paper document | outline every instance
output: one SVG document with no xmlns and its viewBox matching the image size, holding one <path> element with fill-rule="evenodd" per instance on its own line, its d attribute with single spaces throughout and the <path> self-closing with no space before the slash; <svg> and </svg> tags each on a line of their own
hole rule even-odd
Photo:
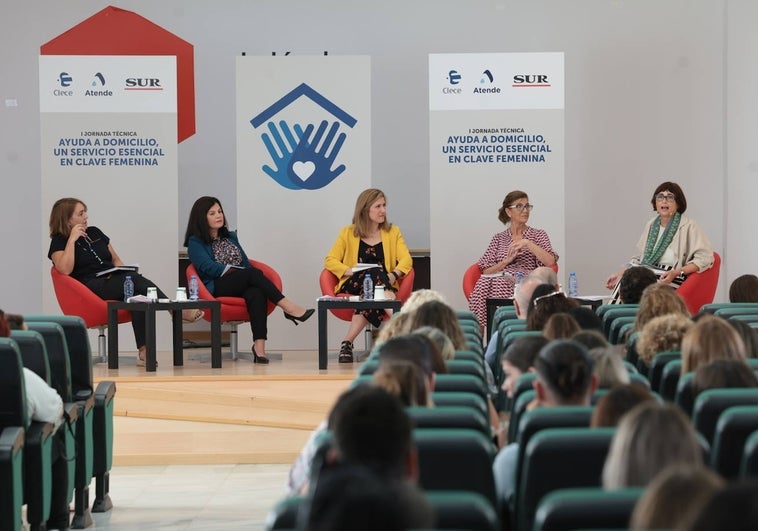
<svg viewBox="0 0 758 531">
<path fill-rule="evenodd" d="M 98 272 L 95 277 L 100 277 L 114 272 L 121 271 L 134 272 L 138 272 L 139 268 L 139 264 L 132 264 L 128 265 L 116 266 L 103 271 Z"/>
<path fill-rule="evenodd" d="M 353 272 L 357 272 L 379 267 L 379 265 L 377 264 L 363 263 L 358 263 L 352 267 Z"/>
<path fill-rule="evenodd" d="M 145 295 L 135 295 L 131 297 L 129 297 L 126 301 L 126 302 L 131 303 L 143 303 L 154 302 L 154 300 L 150 298 Z"/>
<path fill-rule="evenodd" d="M 506 277 L 513 278 L 513 275 L 508 272 L 504 271 L 494 273 L 486 274 L 482 274 L 481 277 L 485 278 L 489 278 Z"/>
<path fill-rule="evenodd" d="M 222 276 L 229 272 L 230 270 L 235 269 L 245 269 L 243 268 L 245 267 L 228 264 L 227 264 L 224 269 L 221 276 Z"/>
</svg>

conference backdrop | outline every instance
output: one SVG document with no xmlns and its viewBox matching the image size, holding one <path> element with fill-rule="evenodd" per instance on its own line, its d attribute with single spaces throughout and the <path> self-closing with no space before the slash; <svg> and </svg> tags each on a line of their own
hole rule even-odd
<svg viewBox="0 0 758 531">
<path fill-rule="evenodd" d="M 46 257 L 49 247 L 48 216 L 53 203 L 61 197 L 77 197 L 88 206 L 89 226 L 97 226 L 108 235 L 114 248 L 125 263 L 139 263 L 141 272 L 172 296 L 177 284 L 177 106 L 176 60 L 175 56 L 95 56 L 40 55 L 39 62 L 41 130 L 41 161 L 43 218 L 40 257 Z M 53 291 L 48 266 L 43 271 L 43 313 L 56 313 L 60 311 Z M 120 330 L 120 350 L 135 350 L 132 331 L 122 326 Z M 158 349 L 170 350 L 170 326 L 158 326 Z"/>
<path fill-rule="evenodd" d="M 281 275 L 286 296 L 307 307 L 314 307 L 320 293 L 318 280 L 325 258 L 341 227 L 351 222 L 355 201 L 361 191 L 371 186 L 371 64 L 368 56 L 291 56 L 261 57 L 239 56 L 236 63 L 237 175 L 237 219 L 239 238 L 249 257 L 268 263 Z M 269 349 L 315 349 L 316 318 L 295 328 L 276 311 L 269 319 Z M 347 324 L 330 316 L 330 348 L 336 348 Z M 241 333 L 241 345 L 249 344 L 250 332 L 247 326 Z"/>
<path fill-rule="evenodd" d="M 493 235 L 505 229 L 498 219 L 498 211 L 506 194 L 517 189 L 525 191 L 534 207 L 528 225 L 546 230 L 557 253 L 562 277 L 571 264 L 565 245 L 564 214 L 564 62 L 562 53 L 493 53 L 489 54 L 429 54 L 430 241 L 433 254 L 431 277 L 432 287 L 443 292 L 457 309 L 467 307 L 461 286 L 464 270 L 481 257 Z"/>
</svg>

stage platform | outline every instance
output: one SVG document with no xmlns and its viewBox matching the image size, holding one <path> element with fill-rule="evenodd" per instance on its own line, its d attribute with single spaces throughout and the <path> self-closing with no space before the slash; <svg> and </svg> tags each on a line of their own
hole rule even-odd
<svg viewBox="0 0 758 531">
<path fill-rule="evenodd" d="M 106 363 L 96 363 L 93 368 L 94 381 L 109 380 L 116 381 L 114 465 L 292 463 L 312 431 L 327 414 L 337 396 L 348 387 L 356 375 L 359 364 L 340 364 L 330 358 L 329 370 L 317 370 L 317 351 L 287 351 L 273 354 L 269 365 L 253 364 L 248 357 L 232 361 L 225 352 L 222 369 L 211 369 L 209 350 L 185 349 L 184 366 L 173 367 L 171 351 L 159 352 L 157 372 L 149 373 L 135 365 L 136 352 L 121 352 L 119 369 L 109 370 Z"/>
</svg>

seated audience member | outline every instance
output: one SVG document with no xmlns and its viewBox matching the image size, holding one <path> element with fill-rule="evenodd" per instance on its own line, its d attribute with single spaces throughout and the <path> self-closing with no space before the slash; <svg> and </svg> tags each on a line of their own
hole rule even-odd
<svg viewBox="0 0 758 531">
<path fill-rule="evenodd" d="M 448 304 L 438 301 L 430 301 L 420 305 L 413 311 L 407 324 L 407 332 L 410 333 L 423 326 L 432 326 L 438 328 L 448 336 L 452 342 L 456 350 L 465 350 L 467 347 L 466 339 L 455 312 Z"/>
<path fill-rule="evenodd" d="M 589 351 L 590 356 L 593 360 L 594 372 L 598 382 L 598 388 L 605 389 L 610 389 L 618 385 L 628 384 L 630 380 L 629 374 L 623 362 L 620 350 L 614 346 L 609 346 L 604 348 L 593 349 Z"/>
<path fill-rule="evenodd" d="M 724 479 L 716 473 L 706 468 L 680 465 L 673 465 L 664 469 L 653 479 L 636 504 L 631 519 L 630 528 L 634 531 L 644 531 L 654 529 L 678 529 L 684 524 L 693 520 L 697 513 L 725 483 Z"/>
<path fill-rule="evenodd" d="M 394 396 L 398 397 L 405 406 L 432 406 L 429 385 L 429 380 L 419 367 L 411 361 L 394 360 L 389 362 L 381 362 L 373 376 L 373 383 L 382 388 Z"/>
<path fill-rule="evenodd" d="M 744 360 L 715 360 L 698 367 L 694 374 L 692 385 L 693 397 L 697 397 L 702 392 L 710 389 L 731 388 L 753 388 L 758 387 L 758 377 L 749 365 Z"/>
<path fill-rule="evenodd" d="M 65 433 L 63 429 L 58 429 L 63 422 L 63 416 L 64 412 L 62 399 L 55 390 L 49 386 L 47 382 L 30 369 L 23 367 L 23 374 L 28 418 L 34 421 L 54 424 L 55 436 L 52 452 L 52 489 L 50 501 L 50 511 L 46 526 L 50 529 L 69 529 L 70 522 L 67 487 L 69 483 L 67 457 L 65 453 Z M 0 309 L 0 337 L 10 337 L 10 327 L 4 312 Z M 22 316 L 21 325 L 25 327 Z"/>
<path fill-rule="evenodd" d="M 560 312 L 549 317 L 543 328 L 543 334 L 548 340 L 561 339 L 568 339 L 581 330 L 576 320 L 568 313 L 564 312 Z"/>
<path fill-rule="evenodd" d="M 573 340 L 556 340 L 549 343 L 541 350 L 534 363 L 537 376 L 534 383 L 538 407 L 553 406 L 589 405 L 592 394 L 597 387 L 596 377 L 593 373 L 592 361 L 585 347 Z M 516 470 L 518 455 L 518 443 L 510 443 L 496 455 L 493 465 L 493 471 L 498 499 L 504 508 L 515 493 Z"/>
<path fill-rule="evenodd" d="M 435 387 L 433 366 L 441 364 L 446 372 L 444 362 L 433 344 L 425 336 L 409 334 L 390 339 L 378 347 L 380 370 L 384 364 L 405 363 L 413 363 L 426 380 L 426 389 L 431 390 Z M 305 494 L 309 486 L 309 476 L 321 434 L 332 427 L 330 419 L 340 405 L 339 400 L 333 407 L 328 419 L 322 421 L 311 434 L 292 466 L 289 473 L 286 487 L 287 495 Z M 390 374 L 382 369 L 379 376 L 389 387 Z M 410 396 L 415 394 L 418 400 L 420 391 L 419 387 L 415 392 L 407 389 L 403 389 L 403 394 Z"/>
<path fill-rule="evenodd" d="M 308 529 L 350 530 L 357 529 L 404 529 L 433 527 L 434 521 L 432 510 L 422 493 L 415 485 L 418 477 L 418 457 L 412 438 L 412 423 L 399 399 L 383 389 L 373 386 L 358 386 L 343 393 L 338 400 L 340 405 L 330 415 L 329 423 L 333 433 L 333 446 L 326 455 L 326 463 L 316 480 L 308 521 Z M 354 500 L 353 504 L 345 503 L 345 496 Z"/>
<path fill-rule="evenodd" d="M 728 319 L 727 321 L 738 333 L 742 339 L 746 349 L 746 354 L 748 358 L 758 358 L 758 331 L 745 321 L 734 319 Z"/>
<path fill-rule="evenodd" d="M 442 357 L 445 361 L 455 359 L 455 348 L 452 341 L 450 339 L 443 331 L 436 327 L 432 326 L 423 326 L 413 331 L 415 333 L 424 335 L 432 341 L 438 349 Z"/>
<path fill-rule="evenodd" d="M 682 353 L 682 374 L 694 371 L 700 366 L 719 359 L 727 359 L 744 361 L 747 357 L 744 342 L 735 329 L 729 325 L 726 320 L 714 315 L 703 315 L 683 337 L 681 349 Z"/>
<path fill-rule="evenodd" d="M 408 298 L 403 304 L 402 308 L 402 312 L 407 313 L 411 313 L 421 305 L 427 302 L 434 301 L 440 302 L 445 304 L 449 304 L 447 300 L 441 292 L 430 289 L 420 289 L 412 291 Z"/>
<path fill-rule="evenodd" d="M 22 315 L 18 314 L 5 314 L 5 317 L 8 324 L 10 330 L 24 330 L 28 329 L 26 324 Z"/>
<path fill-rule="evenodd" d="M 651 319 L 639 332 L 636 344 L 636 349 L 641 360 L 649 367 L 655 354 L 660 352 L 680 350 L 683 337 L 694 325 L 692 319 L 677 313 L 662 315 Z"/>
<path fill-rule="evenodd" d="M 568 313 L 574 318 L 582 330 L 591 331 L 595 331 L 602 332 L 602 325 L 601 320 L 591 307 L 584 305 L 580 305 L 569 309 Z"/>
<path fill-rule="evenodd" d="M 713 494 L 697 513 L 691 523 L 684 523 L 676 528 L 679 530 L 686 531 L 709 531 L 718 530 L 741 531 L 750 531 L 758 529 L 758 481 L 751 479 L 733 483 L 728 483 L 722 488 Z"/>
<path fill-rule="evenodd" d="M 632 487 L 645 487 L 663 467 L 672 464 L 703 466 L 703 454 L 694 429 L 688 417 L 675 404 L 660 404 L 656 401 L 640 404 L 623 416 L 614 435 L 604 467 L 602 478 L 603 487 L 611 490 Z"/>
<path fill-rule="evenodd" d="M 600 398 L 595 407 L 591 421 L 591 427 L 616 427 L 623 416 L 641 403 L 655 400 L 655 398 L 647 387 L 643 385 L 635 383 L 616 385 Z"/>
<path fill-rule="evenodd" d="M 619 302 L 626 304 L 639 304 L 643 292 L 646 287 L 659 281 L 656 275 L 650 268 L 642 266 L 634 266 L 625 270 L 621 278 L 619 286 Z"/>
<path fill-rule="evenodd" d="M 676 313 L 686 317 L 691 317 L 683 300 L 678 296 L 675 289 L 668 284 L 662 283 L 655 283 L 644 289 L 636 316 L 634 327 L 635 332 L 643 329 L 645 324 L 653 318 L 658 316 L 672 313 Z"/>
<path fill-rule="evenodd" d="M 533 330 L 542 331 L 547 320 L 554 314 L 562 312 L 567 312 L 572 308 L 579 304 L 575 301 L 568 298 L 563 292 L 556 290 L 550 285 L 544 284 L 536 287 L 530 301 L 529 308 L 527 314 L 527 330 Z"/>
<path fill-rule="evenodd" d="M 758 276 L 751 274 L 746 274 L 738 277 L 731 283 L 729 290 L 729 301 L 733 303 L 749 303 L 758 302 Z"/>
<path fill-rule="evenodd" d="M 505 379 L 501 387 L 506 393 L 509 398 L 513 398 L 516 383 L 523 374 L 534 371 L 534 362 L 541 349 L 549 342 L 544 336 L 534 336 L 524 336 L 516 338 L 505 351 L 501 359 L 501 363 L 505 377 Z"/>
<path fill-rule="evenodd" d="M 581 330 L 575 334 L 571 339 L 584 345 L 589 350 L 596 348 L 604 348 L 610 345 L 609 344 L 601 332 L 593 330 Z"/>
<path fill-rule="evenodd" d="M 393 337 L 407 333 L 407 324 L 411 316 L 411 312 L 400 311 L 393 314 L 389 319 L 378 331 L 376 338 L 376 344 L 377 346 Z"/>
</svg>

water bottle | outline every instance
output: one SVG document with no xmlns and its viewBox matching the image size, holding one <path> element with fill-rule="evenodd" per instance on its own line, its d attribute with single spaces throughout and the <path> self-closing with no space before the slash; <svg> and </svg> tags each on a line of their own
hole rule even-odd
<svg viewBox="0 0 758 531">
<path fill-rule="evenodd" d="M 124 293 L 124 301 L 128 301 L 128 299 L 134 296 L 134 283 L 131 276 L 127 275 L 125 279 L 123 287 Z"/>
<path fill-rule="evenodd" d="M 520 286 L 523 280 L 524 275 L 522 271 L 518 271 L 515 276 L 514 287 L 513 298 L 515 299 L 517 297 Z"/>
<path fill-rule="evenodd" d="M 571 272 L 569 277 L 569 281 L 568 292 L 569 297 L 578 297 L 578 284 L 577 277 L 575 272 Z"/>
<path fill-rule="evenodd" d="M 364 300 L 373 300 L 373 282 L 371 278 L 370 274 L 367 273 L 364 278 L 363 285 L 363 296 Z"/>
<path fill-rule="evenodd" d="M 193 301 L 198 300 L 198 279 L 196 275 L 191 275 L 189 282 L 189 300 Z"/>
</svg>

